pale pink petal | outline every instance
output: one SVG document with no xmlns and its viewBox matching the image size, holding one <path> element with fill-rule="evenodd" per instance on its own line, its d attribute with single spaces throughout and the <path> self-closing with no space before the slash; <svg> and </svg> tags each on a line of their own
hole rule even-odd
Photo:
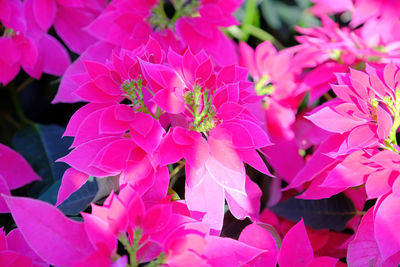
<svg viewBox="0 0 400 267">
<path fill-rule="evenodd" d="M 169 113 L 176 114 L 182 113 L 185 109 L 185 105 L 182 101 L 182 100 L 178 98 L 175 94 L 165 89 L 162 89 L 155 93 L 154 97 L 152 99 L 154 102 L 164 110 Z"/>
<path fill-rule="evenodd" d="M 259 187 L 246 175 L 246 180 L 245 189 L 246 195 L 237 192 L 232 190 L 226 189 L 225 196 L 231 212 L 235 217 L 241 220 L 247 217 L 252 218 L 258 216 L 260 209 L 260 200 L 262 193 Z"/>
<path fill-rule="evenodd" d="M 17 225 L 28 244 L 35 250 L 35 252 L 52 265 L 71 265 L 80 260 L 87 257 L 94 249 L 89 240 L 84 228 L 84 224 L 69 219 L 63 215 L 61 211 L 48 203 L 32 199 L 20 197 L 4 197 L 12 213 L 14 219 Z M 52 249 L 49 250 L 49 245 Z"/>
<path fill-rule="evenodd" d="M 185 145 L 181 146 L 182 152 L 184 157 L 189 165 L 190 165 L 194 168 L 199 168 L 204 165 L 209 156 L 209 149 L 207 141 L 199 134 L 197 135 L 191 137 L 193 137 L 193 143 L 190 145 Z"/>
<path fill-rule="evenodd" d="M 212 266 L 239 266 L 246 263 L 251 261 L 264 252 L 264 250 L 254 247 L 250 246 L 246 244 L 230 238 L 219 237 L 215 236 L 211 236 L 207 239 L 208 241 L 204 254 L 208 259 L 208 263 Z"/>
<path fill-rule="evenodd" d="M 245 190 L 245 178 L 244 167 L 242 163 L 243 170 L 239 172 L 226 167 L 213 157 L 209 157 L 205 165 L 208 172 L 210 176 L 217 184 L 225 189 L 229 189 L 240 194 L 246 195 Z"/>
<path fill-rule="evenodd" d="M 185 199 L 187 203 L 189 210 L 194 211 L 205 212 L 205 214 L 202 221 L 209 224 L 211 228 L 217 231 L 221 230 L 223 222 L 224 210 L 224 192 L 223 188 L 219 185 L 208 175 L 205 175 L 201 183 L 194 187 L 189 187 L 186 183 L 185 190 Z"/>
</svg>

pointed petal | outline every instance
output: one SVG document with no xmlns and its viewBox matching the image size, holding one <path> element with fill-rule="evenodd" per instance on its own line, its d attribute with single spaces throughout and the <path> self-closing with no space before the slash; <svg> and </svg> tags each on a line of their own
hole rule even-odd
<svg viewBox="0 0 400 267">
<path fill-rule="evenodd" d="M 57 206 L 63 202 L 66 199 L 74 192 L 78 190 L 87 180 L 88 179 L 88 175 L 78 171 L 72 168 L 68 168 L 65 172 L 62 178 L 62 182 L 58 193 L 56 205 Z"/>
<path fill-rule="evenodd" d="M 313 260 L 313 250 L 305 228 L 303 220 L 300 220 L 297 224 L 290 229 L 285 236 L 282 242 L 282 245 L 279 256 L 278 261 L 280 267 L 304 266 L 308 266 Z"/>
<path fill-rule="evenodd" d="M 84 224 L 69 219 L 63 215 L 61 211 L 48 203 L 33 199 L 21 197 L 11 197 L 7 196 L 5 199 L 12 213 L 14 219 L 17 225 L 28 244 L 44 259 L 52 265 L 71 265 L 80 260 L 85 258 L 95 250 L 89 240 L 84 228 Z M 49 250 L 49 245 L 52 249 Z"/>
</svg>

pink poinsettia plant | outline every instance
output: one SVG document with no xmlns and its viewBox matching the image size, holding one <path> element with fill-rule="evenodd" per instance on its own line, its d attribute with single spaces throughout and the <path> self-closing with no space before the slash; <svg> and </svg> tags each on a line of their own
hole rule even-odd
<svg viewBox="0 0 400 267">
<path fill-rule="evenodd" d="M 0 211 L 6 223 L 0 228 L 0 266 L 129 266 L 250 266 L 398 266 L 400 262 L 400 237 L 397 228 L 400 218 L 400 148 L 398 142 L 400 111 L 399 15 L 397 2 L 385 0 L 314 0 L 310 11 L 322 25 L 296 27 L 298 45 L 286 48 L 258 26 L 260 15 L 253 12 L 258 1 L 226 0 L 112 0 L 24 0 L 0 1 L 0 89 L 4 88 L 5 108 L 0 110 L 0 129 L 8 129 L 0 138 Z M 34 123 L 35 116 L 25 104 L 47 80 L 58 90 L 52 94 L 54 103 L 76 103 L 63 128 Z M 7 113 L 11 104 L 15 109 Z"/>
</svg>

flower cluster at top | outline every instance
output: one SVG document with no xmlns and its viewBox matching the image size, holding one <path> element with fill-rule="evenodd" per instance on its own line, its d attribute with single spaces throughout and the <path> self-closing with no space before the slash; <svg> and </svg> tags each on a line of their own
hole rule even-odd
<svg viewBox="0 0 400 267">
<path fill-rule="evenodd" d="M 39 79 L 43 73 L 62 76 L 54 103 L 86 102 L 71 117 L 63 135 L 74 138 L 68 154 L 56 160 L 69 165 L 59 182 L 56 206 L 60 205 L 92 179 L 105 180 L 111 177 L 118 179 L 118 188 L 80 213 L 78 221 L 68 218 L 56 207 L 37 199 L 12 196 L 15 190 L 41 179 L 22 156 L 7 146 L 0 144 L 0 213 L 11 213 L 18 228 L 0 233 L 0 266 L 172 266 L 347 266 L 398 266 L 400 262 L 400 234 L 396 227 L 400 221 L 400 148 L 397 137 L 400 120 L 400 30 L 399 4 L 395 1 L 377 0 L 313 0 L 312 12 L 320 18 L 321 26 L 298 28 L 297 46 L 279 50 L 269 41 L 261 42 L 254 48 L 242 41 L 234 42 L 222 29 L 240 24 L 232 14 L 243 4 L 243 0 L 89 0 L 0 0 L 0 50 L 0 84 L 4 87 L 11 84 L 22 68 L 29 76 Z M 289 203 L 323 203 L 311 201 L 334 197 L 339 194 L 353 208 L 342 232 L 317 228 L 304 207 L 290 206 L 292 213 L 304 212 L 297 218 L 273 213 Z M 226 233 L 227 210 L 237 220 L 248 220 L 234 238 Z M 344 13 L 353 17 L 342 26 L 327 15 Z M 183 190 L 180 197 L 173 187 L 180 176 Z M 268 186 L 253 177 L 254 173 L 270 181 Z M 79 57 L 71 63 L 68 51 L 76 53 Z M 345 210 L 337 216 L 348 216 Z M 336 211 L 322 210 L 330 215 Z"/>
</svg>

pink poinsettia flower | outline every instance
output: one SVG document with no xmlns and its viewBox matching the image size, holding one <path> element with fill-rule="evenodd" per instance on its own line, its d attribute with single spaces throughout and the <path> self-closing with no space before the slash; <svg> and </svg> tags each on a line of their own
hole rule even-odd
<svg viewBox="0 0 400 267">
<path fill-rule="evenodd" d="M 265 117 L 269 134 L 275 142 L 281 139 L 288 140 L 293 139 L 294 135 L 293 131 L 291 127 L 295 120 L 295 114 L 303 96 L 298 94 L 295 73 L 291 64 L 291 60 L 297 48 L 291 49 L 286 49 L 278 52 L 269 41 L 265 41 L 256 47 L 255 51 L 244 42 L 240 42 L 241 62 L 242 65 L 249 68 L 249 71 L 255 82 L 255 87 L 257 94 L 268 96 L 264 100 Z"/>
<path fill-rule="evenodd" d="M 217 64 L 222 66 L 237 63 L 238 59 L 235 49 L 235 44 L 214 25 L 206 22 L 200 17 L 191 18 L 185 17 L 180 19 L 176 23 L 176 34 L 189 46 L 192 51 L 197 52 L 203 49 L 212 56 L 212 57 Z"/>
<path fill-rule="evenodd" d="M 0 232 L 0 264 L 3 266 L 25 266 L 40 267 L 49 266 L 43 259 L 39 257 L 36 253 L 26 242 L 24 238 L 19 229 L 15 229 L 11 231 L 6 235 L 3 229 L 1 227 Z"/>
<path fill-rule="evenodd" d="M 325 257 L 342 258 L 346 257 L 347 249 L 347 242 L 351 239 L 351 235 L 338 232 L 332 231 L 325 229 L 315 230 L 310 227 L 306 226 L 305 229 L 307 233 L 308 238 L 311 245 L 314 256 L 319 257 Z M 296 224 L 293 222 L 279 217 L 269 210 L 265 209 L 261 214 L 258 221 L 259 224 L 269 226 L 265 227 L 275 240 L 277 240 L 277 244 L 281 244 L 281 240 L 285 238 L 288 232 Z"/>
<path fill-rule="evenodd" d="M 30 18 L 34 19 L 39 29 L 44 32 L 48 31 L 50 27 L 54 25 L 56 32 L 72 51 L 80 54 L 90 45 L 96 42 L 97 40 L 86 32 L 85 32 L 84 28 L 92 22 L 101 11 L 106 7 L 106 0 L 96 0 L 84 1 L 80 0 L 66 1 L 62 0 L 40 1 L 29 0 L 24 3 L 34 8 Z"/>
<path fill-rule="evenodd" d="M 219 26 L 226 27 L 239 24 L 239 22 L 234 18 L 233 13 L 240 7 L 244 0 L 230 0 L 226 1 L 220 0 L 201 0 L 200 3 L 199 12 L 202 19 L 207 22 Z"/>
<path fill-rule="evenodd" d="M 195 266 L 232 266 L 250 264 L 244 266 L 261 266 L 262 261 L 268 262 L 276 260 L 276 253 L 272 255 L 266 248 L 276 248 L 273 243 L 267 243 L 260 240 L 254 242 L 248 238 L 256 229 L 248 229 L 241 237 L 242 241 L 210 235 L 208 225 L 192 219 L 191 214 L 184 203 L 180 201 L 171 202 L 169 197 L 161 201 L 143 201 L 140 196 L 130 185 L 123 187 L 117 196 L 114 192 L 107 198 L 102 206 L 92 205 L 92 214 L 82 213 L 84 221 L 78 222 L 70 220 L 56 208 L 47 203 L 33 199 L 17 197 L 5 197 L 19 230 L 15 230 L 9 235 L 11 241 L 18 241 L 18 248 L 14 251 L 26 253 L 19 260 L 30 260 L 26 255 L 35 260 L 38 264 L 32 266 L 41 266 L 42 260 L 49 264 L 60 266 L 124 266 L 129 263 L 133 265 L 148 262 L 152 262 L 168 266 L 182 267 L 191 264 Z M 128 255 L 117 255 L 117 242 L 121 243 Z M 13 250 L 13 243 L 8 240 L 8 250 Z M 32 220 L 26 220 L 33 214 L 40 215 Z M 49 244 L 58 250 L 47 250 Z M 4 255 L 6 257 L 15 257 L 17 253 Z M 30 246 L 38 256 L 27 250 Z M 49 221 L 41 219 L 45 213 Z M 11 239 L 16 233 L 21 235 Z M 68 233 L 63 230 L 68 226 Z M 25 239 L 27 244 L 23 246 Z"/>
<path fill-rule="evenodd" d="M 29 37 L 33 39 L 38 49 L 38 58 L 34 66 L 24 69 L 31 76 L 38 79 L 44 73 L 60 76 L 63 74 L 71 62 L 69 55 L 65 47 L 54 37 L 48 34 L 38 23 L 36 17 L 40 15 L 36 13 L 47 9 L 48 8 L 38 8 L 34 5 L 40 1 L 26 1 L 23 3 L 24 15 L 29 23 L 27 23 L 27 33 Z"/>
<path fill-rule="evenodd" d="M 350 11 L 352 14 L 351 23 L 350 21 L 351 26 L 355 27 L 361 25 L 369 20 L 378 18 L 389 19 L 398 18 L 398 14 L 395 12 L 400 8 L 400 4 L 396 1 L 386 0 L 374 0 L 370 1 L 366 0 L 342 0 L 338 1 L 326 0 L 311 0 L 316 4 L 312 8 L 313 13 L 319 15 L 329 13 L 340 13 L 346 11 Z"/>
<path fill-rule="evenodd" d="M 399 220 L 398 211 L 399 213 L 398 206 L 400 202 L 398 186 L 394 186 L 394 192 L 386 195 L 379 198 L 375 206 L 369 210 L 364 216 L 357 231 L 355 238 L 349 243 L 347 262 L 353 266 L 365 266 L 366 263 L 370 264 L 372 263 L 376 266 L 398 266 L 400 262 L 400 247 L 399 236 L 396 230 L 395 231 L 396 226 L 395 222 Z"/>
<path fill-rule="evenodd" d="M 26 160 L 19 154 L 10 148 L 0 143 L 0 194 L 11 195 L 10 190 L 13 190 L 28 184 L 34 181 L 42 180 L 33 170 Z M 8 208 L 2 197 L 0 197 L 0 213 L 5 213 L 10 212 Z"/>
<path fill-rule="evenodd" d="M 351 69 L 350 74 L 339 75 L 338 78 L 339 85 L 331 85 L 338 98 L 327 103 L 311 113 L 307 118 L 315 124 L 327 131 L 344 135 L 346 142 L 343 142 L 335 155 L 344 155 L 356 150 L 373 146 L 382 147 L 386 147 L 385 142 L 395 143 L 394 136 L 398 126 L 396 121 L 399 115 L 395 104 L 399 94 L 396 90 L 396 85 L 398 82 L 397 74 L 398 67 L 392 64 L 387 64 L 383 70 L 369 66 L 367 66 L 367 73 Z"/>
<path fill-rule="evenodd" d="M 2 52 L 0 56 L 0 83 L 4 85 L 8 84 L 18 73 L 21 67 L 25 69 L 32 68 L 37 63 L 38 57 L 38 50 L 37 45 L 33 39 L 27 34 L 27 25 L 29 22 L 25 19 L 22 2 L 18 1 L 12 1 L 2 0 L 0 3 L 0 48 Z"/>
<path fill-rule="evenodd" d="M 279 266 L 285 267 L 288 266 L 333 266 L 331 267 L 337 266 L 338 260 L 339 259 L 326 256 L 318 257 L 314 257 L 314 253 L 302 219 L 297 224 L 292 227 L 286 234 L 282 241 L 282 245 L 280 251 L 278 259 Z"/>
<path fill-rule="evenodd" d="M 246 198 L 251 190 L 258 197 L 257 189 L 250 180 L 246 180 L 243 162 L 247 163 L 262 172 L 269 174 L 268 170 L 256 150 L 271 144 L 266 134 L 257 121 L 246 108 L 246 104 L 260 98 L 251 93 L 250 88 L 243 70 L 234 66 L 223 67 L 219 72 L 215 72 L 210 58 L 202 52 L 193 55 L 189 49 L 182 57 L 170 50 L 168 54 L 168 62 L 173 68 L 163 65 L 142 62 L 143 73 L 152 91 L 156 92 L 152 100 L 168 113 L 181 118 L 176 126 L 171 128 L 160 144 L 160 164 L 171 164 L 184 157 L 187 163 L 186 168 L 186 199 L 190 209 L 207 213 L 203 220 L 209 222 L 216 231 L 222 228 L 223 206 L 225 196 L 232 208 L 236 206 L 234 213 L 239 218 L 246 216 L 254 216 L 256 208 L 252 200 Z M 204 133 L 207 137 L 206 141 L 200 133 Z M 210 204 L 214 201 L 217 205 Z M 209 191 L 213 187 L 213 192 Z"/>
<path fill-rule="evenodd" d="M 296 28 L 302 35 L 295 38 L 301 43 L 300 48 L 294 58 L 294 65 L 298 65 L 303 68 L 315 68 L 306 72 L 303 78 L 303 82 L 299 90 L 301 92 L 310 90 L 310 101 L 313 102 L 329 90 L 329 83 L 333 83 L 336 79 L 334 73 L 347 71 L 347 67 L 362 68 L 364 63 L 371 62 L 389 63 L 390 61 L 397 62 L 399 53 L 398 36 L 398 32 L 397 27 L 393 26 L 391 30 L 386 29 L 387 22 L 382 21 L 381 23 L 375 21 L 365 25 L 359 29 L 353 30 L 348 27 L 341 27 L 325 15 L 321 17 L 322 27 L 306 28 Z M 395 21 L 392 25 L 397 25 Z"/>
</svg>

